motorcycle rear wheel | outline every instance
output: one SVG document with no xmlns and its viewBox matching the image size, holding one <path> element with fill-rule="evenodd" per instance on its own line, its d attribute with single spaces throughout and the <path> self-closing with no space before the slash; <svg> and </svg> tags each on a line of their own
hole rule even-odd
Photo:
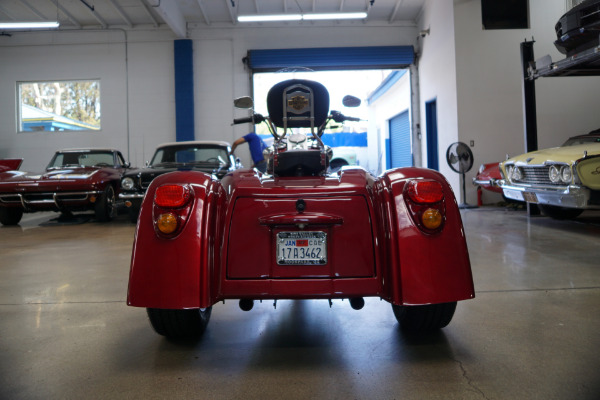
<svg viewBox="0 0 600 400">
<path fill-rule="evenodd" d="M 457 302 L 444 303 L 426 305 L 408 306 L 392 305 L 393 312 L 402 329 L 414 333 L 424 333 L 438 330 L 447 326 L 452 319 L 456 308 Z"/>
<path fill-rule="evenodd" d="M 201 336 L 205 330 L 210 318 L 212 307 L 204 309 L 165 309 L 147 308 L 147 313 L 151 324 L 154 330 L 159 334 L 166 337 L 175 339 L 188 337 L 192 338 Z"/>
</svg>

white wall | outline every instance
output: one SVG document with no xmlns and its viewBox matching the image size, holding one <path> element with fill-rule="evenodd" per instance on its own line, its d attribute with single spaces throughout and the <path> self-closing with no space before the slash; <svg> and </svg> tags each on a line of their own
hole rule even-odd
<svg viewBox="0 0 600 400">
<path fill-rule="evenodd" d="M 114 147 L 120 149 L 133 165 L 141 166 L 150 158 L 157 144 L 175 140 L 174 70 L 173 61 L 173 34 L 166 29 L 157 31 L 129 31 L 115 30 L 93 31 L 64 31 L 40 33 L 16 33 L 11 37 L 0 37 L 0 121 L 0 157 L 24 157 L 23 170 L 40 171 L 45 167 L 56 149 L 71 147 Z M 190 28 L 190 37 L 193 41 L 194 61 L 195 121 L 196 139 L 214 139 L 232 141 L 249 131 L 249 126 L 230 126 L 232 118 L 248 115 L 245 111 L 233 110 L 232 98 L 250 94 L 249 75 L 241 61 L 249 49 L 307 47 L 412 45 L 416 36 L 416 26 L 377 26 L 327 27 L 308 24 L 299 28 Z M 40 132 L 16 133 L 16 82 L 86 78 L 101 79 L 102 128 L 101 132 Z M 245 165 L 250 165 L 249 152 L 240 149 L 239 153 Z"/>
<path fill-rule="evenodd" d="M 427 165 L 426 127 L 425 120 L 425 103 L 435 99 L 437 103 L 437 121 L 439 170 L 448 180 L 452 186 L 458 201 L 460 202 L 460 177 L 448 167 L 445 157 L 446 150 L 450 144 L 458 140 L 457 101 L 456 95 L 457 91 L 454 22 L 453 14 L 454 12 L 452 0 L 427 0 L 422 14 L 418 22 L 419 31 L 430 29 L 430 34 L 419 39 L 419 56 L 418 60 L 421 132 L 421 142 L 423 166 Z"/>
<path fill-rule="evenodd" d="M 374 143 L 377 145 L 370 145 L 368 151 L 368 161 L 360 164 L 367 169 L 377 175 L 384 171 L 387 164 L 386 139 L 389 139 L 389 121 L 396 116 L 401 113 L 408 110 L 410 115 L 411 102 L 410 93 L 410 72 L 408 70 L 393 86 L 374 102 L 369 107 L 369 117 L 368 140 L 369 144 Z"/>
<path fill-rule="evenodd" d="M 506 154 L 515 155 L 524 153 L 524 123 L 520 50 L 520 43 L 535 38 L 534 49 L 536 60 L 549 53 L 555 62 L 565 57 L 552 45 L 555 38 L 554 25 L 565 11 L 565 0 L 530 0 L 530 29 L 510 30 L 481 30 L 481 2 L 477 0 L 454 0 L 454 19 L 456 51 L 456 65 L 458 124 L 458 139 L 468 144 L 471 139 L 476 143 L 472 149 L 475 157 L 474 167 L 467 175 L 467 201 L 473 205 L 476 201 L 476 190 L 470 183 L 480 164 L 505 160 Z M 597 105 L 596 96 L 600 89 L 600 77 L 555 77 L 536 79 L 538 135 L 538 145 L 540 149 L 559 145 L 572 135 L 586 133 L 600 126 L 596 113 Z M 484 203 L 495 202 L 502 198 L 484 190 Z M 438 27 L 432 24 L 432 37 Z"/>
</svg>

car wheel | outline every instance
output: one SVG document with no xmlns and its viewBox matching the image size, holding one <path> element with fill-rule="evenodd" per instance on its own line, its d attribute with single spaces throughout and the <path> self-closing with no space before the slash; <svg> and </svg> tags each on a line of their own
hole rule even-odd
<svg viewBox="0 0 600 400">
<path fill-rule="evenodd" d="M 449 324 L 454 314 L 457 302 L 446 303 L 412 306 L 406 306 L 392 305 L 393 311 L 396 318 L 404 330 L 415 333 L 422 333 L 437 330 L 443 328 Z"/>
<path fill-rule="evenodd" d="M 0 207 L 0 222 L 4 225 L 17 225 L 20 221 L 23 215 L 23 211 L 21 208 L 5 207 Z"/>
<path fill-rule="evenodd" d="M 115 202 L 116 202 L 115 192 L 112 185 L 107 185 L 100 197 L 97 200 L 95 206 L 95 212 L 96 220 L 100 222 L 108 222 L 114 217 L 116 210 Z"/>
<path fill-rule="evenodd" d="M 581 214 L 584 210 L 573 208 L 568 208 L 556 206 L 548 205 L 544 205 L 538 204 L 540 211 L 545 215 L 552 218 L 562 220 L 567 219 L 571 219 L 575 218 Z"/>
<path fill-rule="evenodd" d="M 205 330 L 210 318 L 212 307 L 204 309 L 165 309 L 147 308 L 147 313 L 151 324 L 153 328 L 158 334 L 171 338 L 196 337 L 200 337 Z"/>
</svg>

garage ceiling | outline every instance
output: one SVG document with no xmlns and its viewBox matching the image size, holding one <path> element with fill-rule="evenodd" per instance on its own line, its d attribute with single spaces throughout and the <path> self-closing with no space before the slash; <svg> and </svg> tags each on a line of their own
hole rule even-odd
<svg viewBox="0 0 600 400">
<path fill-rule="evenodd" d="M 188 27 L 201 28 L 243 26 L 273 26 L 273 23 L 237 23 L 237 15 L 316 13 L 355 12 L 367 12 L 368 16 L 364 21 L 293 22 L 279 23 L 286 26 L 330 23 L 341 26 L 360 23 L 379 24 L 410 25 L 414 26 L 425 0 L 1 0 L 0 5 L 0 22 L 43 21 L 59 21 L 61 30 L 72 29 L 108 29 L 113 28 L 136 29 L 170 29 L 180 38 L 186 37 Z"/>
</svg>

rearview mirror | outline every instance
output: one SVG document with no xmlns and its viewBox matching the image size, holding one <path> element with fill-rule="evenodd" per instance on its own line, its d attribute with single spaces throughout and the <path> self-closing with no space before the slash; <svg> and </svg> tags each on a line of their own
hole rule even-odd
<svg viewBox="0 0 600 400">
<path fill-rule="evenodd" d="M 361 99 L 358 98 L 354 96 L 348 95 L 346 95 L 342 100 L 343 105 L 346 107 L 359 107 L 361 104 Z"/>
<path fill-rule="evenodd" d="M 252 98 L 248 96 L 243 96 L 245 97 L 241 97 L 234 100 L 234 105 L 236 108 L 245 109 L 249 109 L 253 108 L 253 102 Z"/>
</svg>

